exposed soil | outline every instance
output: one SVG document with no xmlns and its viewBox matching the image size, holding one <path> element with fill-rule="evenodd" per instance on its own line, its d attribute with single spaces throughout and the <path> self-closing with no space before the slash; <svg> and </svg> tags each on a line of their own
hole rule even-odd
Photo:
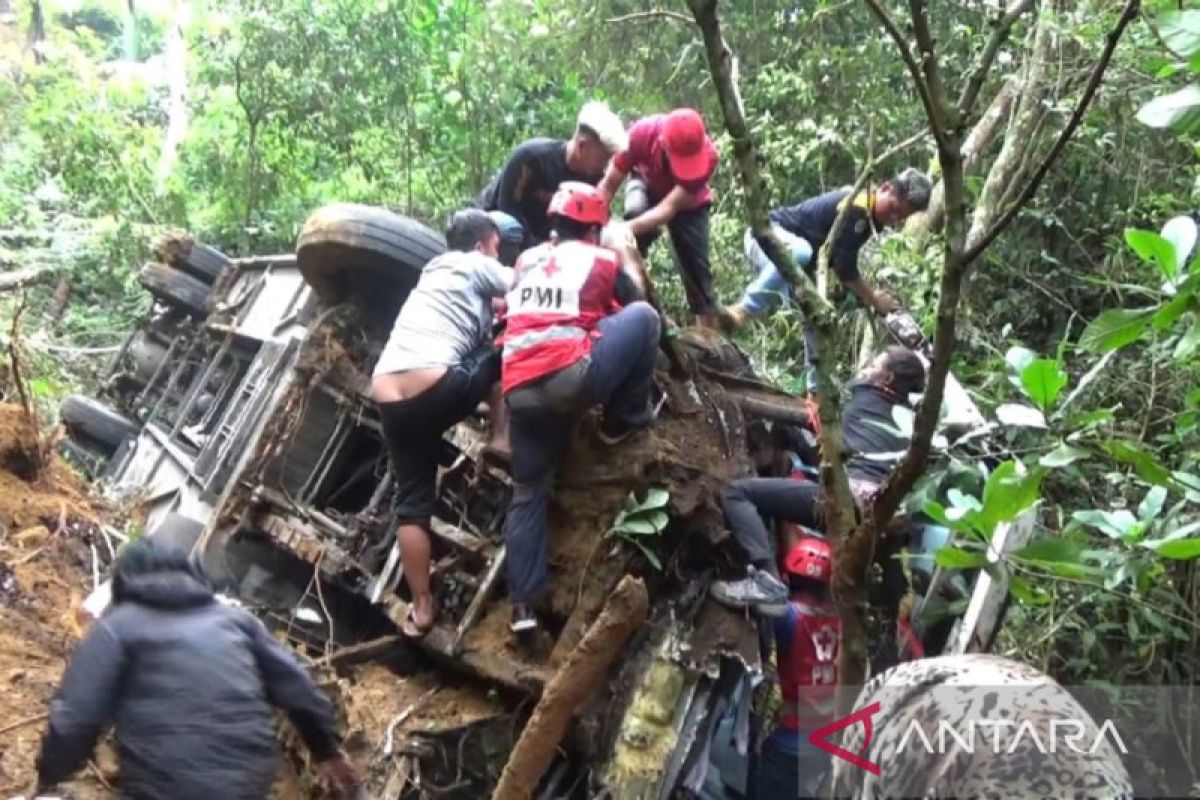
<svg viewBox="0 0 1200 800">
<path fill-rule="evenodd" d="M 83 630 L 75 612 L 91 587 L 92 551 L 86 540 L 95 535 L 100 514 L 88 503 L 81 479 L 55 454 L 36 480 L 22 479 L 21 474 L 32 476 L 33 470 L 21 468 L 16 475 L 11 467 L 30 466 L 13 453 L 27 453 L 32 440 L 19 407 L 0 404 L 0 706 L 0 797 L 9 797 L 28 789 L 34 780 L 34 763 L 45 723 L 43 718 L 67 657 Z M 111 774 L 112 753 L 103 749 L 96 758 L 99 765 L 61 789 L 62 796 L 82 800 L 109 797 L 98 774 Z"/>
</svg>

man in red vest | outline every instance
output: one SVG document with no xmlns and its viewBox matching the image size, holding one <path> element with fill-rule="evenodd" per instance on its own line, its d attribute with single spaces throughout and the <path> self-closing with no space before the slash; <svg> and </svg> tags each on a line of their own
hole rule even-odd
<svg viewBox="0 0 1200 800">
<path fill-rule="evenodd" d="M 596 244 L 609 215 L 607 199 L 594 187 L 580 182 L 563 182 L 548 207 L 554 234 L 550 241 L 522 253 L 517 262 L 515 284 L 507 296 L 507 328 L 503 340 L 502 386 L 511 417 L 513 497 L 504 522 L 509 590 L 513 604 L 512 630 L 518 634 L 538 627 L 533 605 L 544 593 L 547 574 L 547 511 L 551 484 L 574 421 L 594 405 L 603 405 L 600 439 L 615 445 L 652 421 L 651 393 L 660 332 L 659 315 L 644 300 L 641 282 L 623 269 L 617 254 Z"/>
<path fill-rule="evenodd" d="M 840 620 L 831 597 L 832 553 L 827 541 L 814 537 L 803 537 L 794 544 L 784 559 L 784 569 L 789 583 L 790 597 L 786 614 L 773 620 L 777 651 L 777 668 L 783 701 L 780 719 L 775 729 L 763 744 L 759 756 L 752 769 L 751 796 L 765 800 L 818 796 L 829 765 L 829 755 L 808 742 L 809 733 L 832 722 L 836 715 L 837 665 L 841 634 Z"/>
<path fill-rule="evenodd" d="M 718 166 L 718 152 L 707 132 L 701 115 L 693 109 L 683 108 L 668 113 L 648 116 L 636 122 L 629 130 L 627 148 L 613 157 L 599 189 L 609 201 L 626 177 L 632 173 L 625 195 L 625 216 L 644 256 L 665 225 L 673 243 L 690 309 L 701 326 L 715 327 L 721 311 L 713 284 L 710 260 L 710 234 L 709 211 L 713 199 L 709 183 Z"/>
</svg>

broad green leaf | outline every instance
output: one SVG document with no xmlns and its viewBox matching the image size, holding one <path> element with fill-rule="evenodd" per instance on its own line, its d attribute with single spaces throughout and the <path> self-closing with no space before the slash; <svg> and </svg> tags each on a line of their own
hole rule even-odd
<svg viewBox="0 0 1200 800">
<path fill-rule="evenodd" d="M 1145 309 L 1111 309 L 1104 312 L 1086 327 L 1078 342 L 1083 349 L 1099 354 L 1120 348 L 1137 340 L 1150 324 L 1156 308 Z"/>
<path fill-rule="evenodd" d="M 1194 301 L 1194 296 L 1190 293 L 1180 293 L 1169 302 L 1156 311 L 1152 319 L 1153 327 L 1157 330 L 1164 330 L 1176 322 L 1180 316 L 1185 313 Z"/>
<path fill-rule="evenodd" d="M 951 488 L 947 493 L 947 497 L 953 507 L 958 508 L 965 509 L 969 511 L 980 511 L 983 507 L 979 499 L 973 496 L 967 494 L 956 488 Z"/>
<path fill-rule="evenodd" d="M 633 510 L 640 511 L 662 508 L 666 506 L 669 500 L 669 491 L 659 488 L 652 488 L 648 490 L 646 499 L 634 505 Z"/>
<path fill-rule="evenodd" d="M 1080 563 L 1082 556 L 1082 548 L 1074 542 L 1060 537 L 1042 537 L 1030 544 L 1013 552 L 1012 557 L 1030 561 L 1047 562 Z"/>
<path fill-rule="evenodd" d="M 1037 354 L 1027 348 L 1019 346 L 1013 346 L 1008 349 L 1005 354 L 1005 361 L 1012 369 L 1016 374 L 1020 375 L 1024 370 L 1027 365 L 1037 359 Z"/>
<path fill-rule="evenodd" d="M 1025 366 L 1020 375 L 1022 387 L 1027 395 L 1042 411 L 1047 412 L 1053 408 L 1068 381 L 1068 377 L 1057 361 L 1049 359 L 1036 359 Z"/>
<path fill-rule="evenodd" d="M 619 533 L 635 536 L 653 535 L 660 531 L 649 518 L 635 516 L 624 521 L 616 528 Z"/>
<path fill-rule="evenodd" d="M 962 550 L 954 547 L 944 547 L 935 552 L 935 561 L 940 566 L 951 569 L 969 569 L 983 567 L 987 562 L 986 556 L 983 552 Z"/>
<path fill-rule="evenodd" d="M 1139 506 L 1137 510 L 1137 518 L 1143 522 L 1148 522 L 1158 517 L 1162 510 L 1168 494 L 1167 489 L 1162 486 L 1152 486 Z"/>
<path fill-rule="evenodd" d="M 1200 316 L 1197 316 L 1190 327 L 1179 340 L 1173 352 L 1173 358 L 1176 360 L 1184 360 L 1190 357 L 1200 345 Z"/>
<path fill-rule="evenodd" d="M 1130 228 L 1125 231 L 1125 242 L 1135 251 L 1144 262 L 1155 264 L 1164 277 L 1172 281 L 1177 276 L 1176 259 L 1173 244 L 1156 232 L 1134 228 Z"/>
<path fill-rule="evenodd" d="M 1017 600 L 1023 604 L 1035 606 L 1043 606 L 1052 602 L 1052 595 L 1040 587 L 1036 586 L 1022 576 L 1012 576 L 1009 586 L 1010 591 Z"/>
<path fill-rule="evenodd" d="M 1045 429 L 1047 425 L 1044 414 L 1038 409 L 1023 404 L 1007 403 L 996 408 L 996 417 L 1002 424 L 1015 427 L 1023 427 L 1041 429 Z"/>
<path fill-rule="evenodd" d="M 1175 92 L 1155 98 L 1142 106 L 1137 113 L 1137 119 L 1146 126 L 1159 129 L 1170 128 L 1174 133 L 1184 134 L 1191 133 L 1200 128 L 1200 87 L 1194 84 Z"/>
<path fill-rule="evenodd" d="M 1133 466 L 1138 475 L 1148 482 L 1155 485 L 1166 486 L 1171 483 L 1171 472 L 1151 455 L 1138 447 L 1128 443 L 1115 441 L 1104 444 L 1105 448 L 1114 458 L 1123 463 Z"/>
<path fill-rule="evenodd" d="M 1039 496 L 1040 485 L 1044 472 L 1040 467 L 1029 470 L 1022 474 L 1018 473 L 1016 462 L 1010 460 L 999 464 L 989 477 L 984 488 L 982 517 L 986 532 L 990 534 L 997 523 L 1014 520 L 1036 503 Z"/>
<path fill-rule="evenodd" d="M 1044 467 L 1052 468 L 1065 467 L 1077 460 L 1091 455 L 1088 450 L 1063 443 L 1060 443 L 1058 447 L 1040 458 L 1039 464 Z"/>
<path fill-rule="evenodd" d="M 1144 543 L 1161 556 L 1174 560 L 1186 561 L 1200 557 L 1200 538 L 1187 538 L 1181 539 Z"/>
<path fill-rule="evenodd" d="M 1072 518 L 1081 524 L 1093 527 L 1111 538 L 1130 541 L 1140 537 L 1145 527 L 1126 509 L 1120 509 L 1116 511 L 1090 510 L 1077 511 L 1072 514 Z"/>
<path fill-rule="evenodd" d="M 1167 47 L 1172 53 L 1180 57 L 1187 59 L 1200 54 L 1200 11 L 1194 10 L 1185 10 L 1162 14 L 1160 32 Z"/>
<path fill-rule="evenodd" d="M 657 571 L 662 571 L 662 567 L 661 560 L 655 552 L 640 540 L 633 540 L 633 542 Z"/>
<path fill-rule="evenodd" d="M 656 532 L 662 532 L 667 526 L 669 522 L 669 517 L 667 513 L 661 510 L 654 510 L 645 517 L 654 527 Z"/>
</svg>

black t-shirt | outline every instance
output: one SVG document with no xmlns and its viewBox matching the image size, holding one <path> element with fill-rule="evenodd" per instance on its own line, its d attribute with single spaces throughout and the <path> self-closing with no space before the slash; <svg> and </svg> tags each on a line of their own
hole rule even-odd
<svg viewBox="0 0 1200 800">
<path fill-rule="evenodd" d="M 547 215 L 547 209 L 554 192 L 563 181 L 573 180 L 595 185 L 598 181 L 597 177 L 578 174 L 569 169 L 566 158 L 566 142 L 547 138 L 535 138 L 522 143 L 509 156 L 500 171 L 480 194 L 477 203 L 485 211 L 499 210 L 514 216 L 525 229 L 524 249 L 547 241 L 550 236 L 550 225 Z"/>
<path fill-rule="evenodd" d="M 822 194 L 795 205 L 778 208 L 770 213 L 771 221 L 793 234 L 805 239 L 813 247 L 813 257 L 806 268 L 809 276 L 815 276 L 820 249 L 826 241 L 840 210 L 840 204 L 850 196 L 850 189 L 841 189 Z M 860 205 L 853 205 L 848 214 L 840 235 L 831 252 L 830 267 L 844 284 L 860 277 L 857 263 L 859 251 L 863 244 L 873 235 L 873 226 L 868 211 Z"/>
<path fill-rule="evenodd" d="M 852 477 L 883 482 L 898 462 L 898 456 L 890 460 L 863 457 L 867 455 L 900 454 L 908 448 L 909 440 L 891 431 L 897 427 L 891 410 L 901 403 L 884 389 L 866 380 L 857 380 L 848 385 L 851 397 L 843 412 L 843 434 L 848 454 L 847 463 L 847 473 Z"/>
</svg>

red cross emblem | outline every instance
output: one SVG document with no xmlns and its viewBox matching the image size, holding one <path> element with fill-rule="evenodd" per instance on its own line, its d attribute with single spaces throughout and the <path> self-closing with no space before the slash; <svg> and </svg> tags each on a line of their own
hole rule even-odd
<svg viewBox="0 0 1200 800">
<path fill-rule="evenodd" d="M 552 277 L 556 274 L 562 270 L 560 269 L 552 258 L 543 269 L 544 274 L 549 277 Z"/>
</svg>

